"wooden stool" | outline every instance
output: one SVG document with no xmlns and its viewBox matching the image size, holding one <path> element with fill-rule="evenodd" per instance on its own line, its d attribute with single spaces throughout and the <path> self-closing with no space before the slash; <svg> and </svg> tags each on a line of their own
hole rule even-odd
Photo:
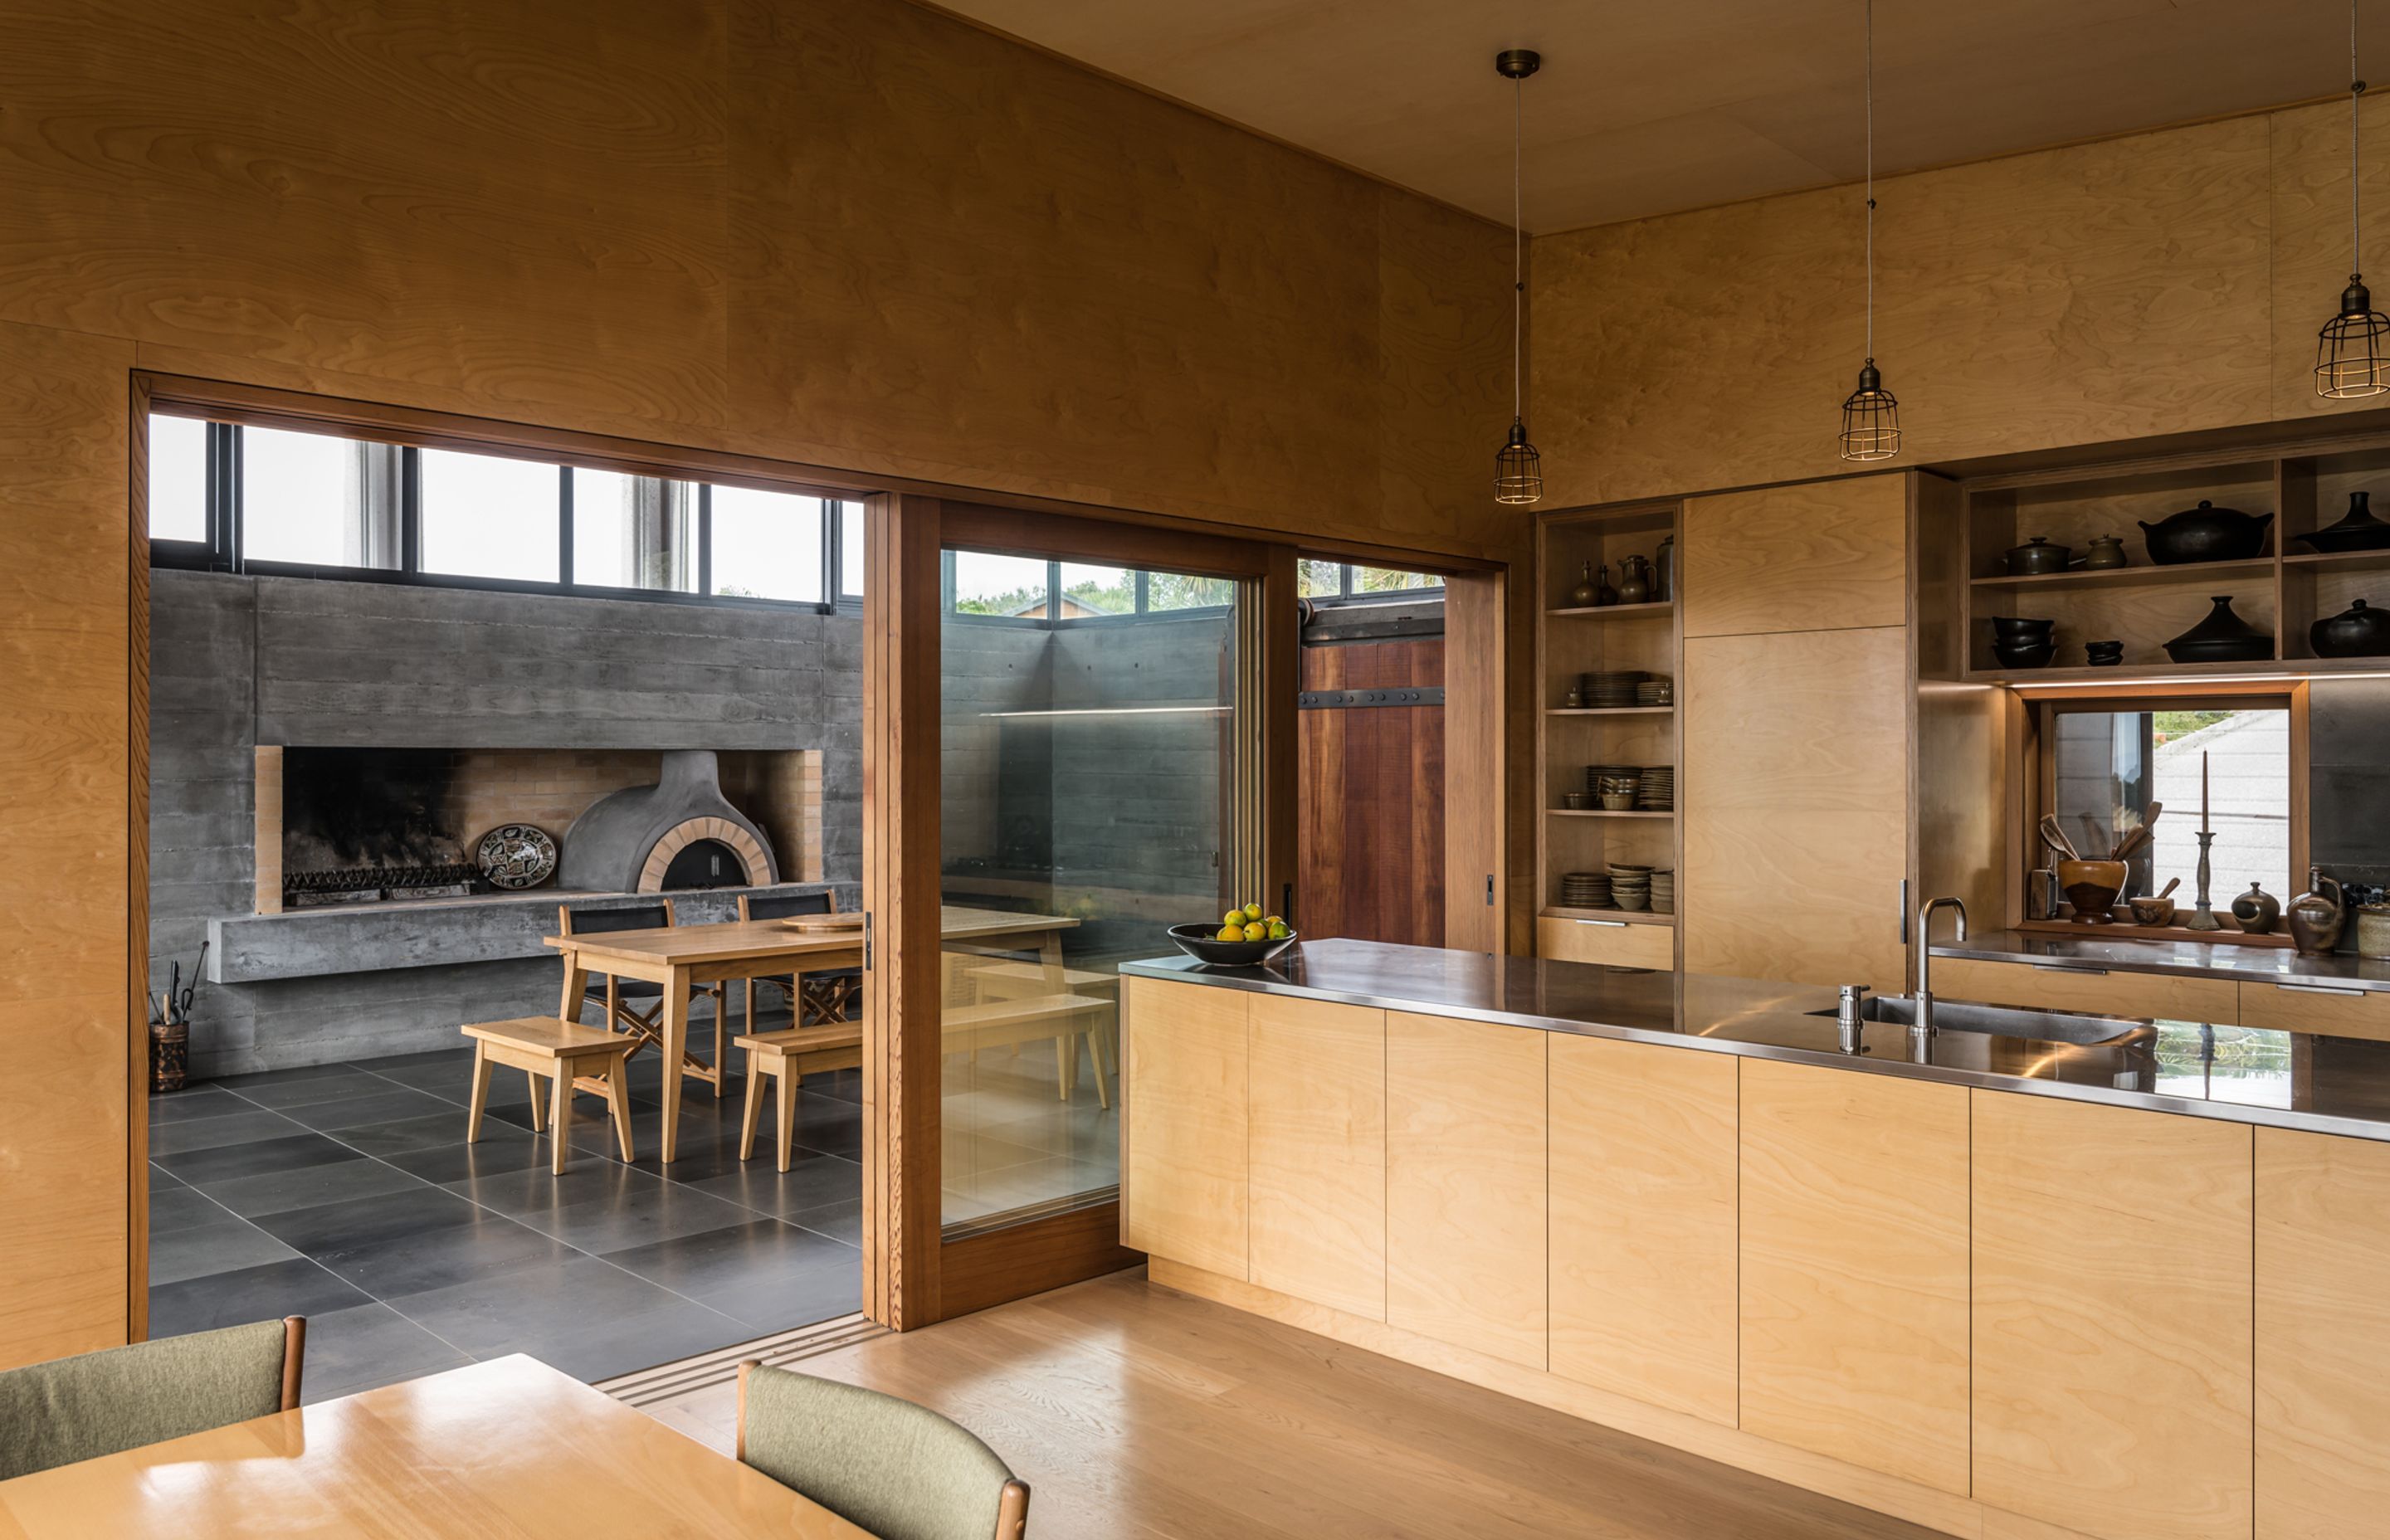
<svg viewBox="0 0 2390 1540">
<path fill-rule="evenodd" d="M 637 1042 L 636 1038 L 549 1017 L 533 1017 L 465 1025 L 459 1031 L 474 1041 L 473 1083 L 469 1112 L 468 1143 L 477 1142 L 492 1069 L 498 1064 L 523 1070 L 532 1079 L 532 1106 L 534 1132 L 552 1126 L 552 1173 L 560 1176 L 566 1170 L 569 1118 L 576 1072 L 585 1060 L 603 1060 L 591 1068 L 603 1071 L 602 1092 L 610 1106 L 621 1156 L 626 1163 L 634 1159 L 624 1059 Z M 550 1105 L 543 1121 L 538 1078 L 550 1080 Z"/>
<path fill-rule="evenodd" d="M 762 1080 L 767 1076 L 777 1078 L 777 1170 L 785 1173 L 790 1169 L 796 1094 L 804 1073 L 860 1067 L 862 1033 L 860 1023 L 837 1023 L 829 1025 L 741 1035 L 733 1044 L 747 1050 L 746 1083 L 739 1159 L 750 1159 L 762 1107 Z"/>
</svg>

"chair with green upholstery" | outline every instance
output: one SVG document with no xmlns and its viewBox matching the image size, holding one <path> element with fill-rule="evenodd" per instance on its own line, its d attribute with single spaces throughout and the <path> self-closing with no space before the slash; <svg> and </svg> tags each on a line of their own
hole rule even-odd
<svg viewBox="0 0 2390 1540">
<path fill-rule="evenodd" d="M 883 1540 L 1022 1540 L 1030 1491 L 980 1439 L 944 1416 L 908 1401 L 847 1384 L 750 1362 L 739 1366 L 738 1456 L 740 1460 Z"/>
<path fill-rule="evenodd" d="M 0 1372 L 0 1479 L 11 1478 L 206 1431 L 293 1408 L 299 1404 L 305 1319 L 294 1316 L 109 1349 Z"/>
</svg>

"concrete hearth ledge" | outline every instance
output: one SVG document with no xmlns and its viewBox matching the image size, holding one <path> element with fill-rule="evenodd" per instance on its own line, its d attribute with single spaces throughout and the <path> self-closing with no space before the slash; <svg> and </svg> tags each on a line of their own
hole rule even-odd
<svg viewBox="0 0 2390 1540">
<path fill-rule="evenodd" d="M 541 939 L 556 932 L 559 903 L 626 905 L 653 900 L 654 895 L 604 894 L 537 890 L 524 893 L 375 904 L 210 919 L 209 982 L 229 983 L 551 956 Z M 816 893 L 837 887 L 829 883 L 790 883 L 774 886 L 680 892 L 671 894 L 681 924 L 735 921 L 739 893 Z M 851 904 L 854 895 L 843 892 L 841 903 Z"/>
</svg>

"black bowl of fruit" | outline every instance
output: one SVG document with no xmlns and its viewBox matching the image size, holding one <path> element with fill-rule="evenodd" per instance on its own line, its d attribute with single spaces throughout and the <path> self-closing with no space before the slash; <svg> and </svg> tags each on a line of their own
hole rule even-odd
<svg viewBox="0 0 2390 1540">
<path fill-rule="evenodd" d="M 1298 935 L 1278 916 L 1266 916 L 1260 905 L 1251 904 L 1225 914 L 1217 924 L 1177 925 L 1169 928 L 1167 933 L 1179 949 L 1201 963 L 1216 966 L 1253 966 L 1268 962 L 1295 943 Z"/>
</svg>

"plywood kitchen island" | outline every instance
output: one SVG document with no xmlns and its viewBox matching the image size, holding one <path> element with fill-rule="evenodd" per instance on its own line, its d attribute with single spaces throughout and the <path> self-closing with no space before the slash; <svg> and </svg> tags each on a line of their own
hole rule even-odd
<svg viewBox="0 0 2390 1540">
<path fill-rule="evenodd" d="M 2288 1034 L 2191 1022 L 2118 1023 L 2114 1040 L 2085 1046 L 1946 1029 L 1920 1045 L 1897 1025 L 1870 1025 L 1862 1054 L 1838 1051 L 1832 990 L 1337 941 L 1306 943 L 1267 969 L 1208 970 L 1176 960 L 1126 965 L 1123 1241 L 1150 1254 L 1153 1280 L 1718 1460 L 1964 1536 L 2300 1536 L 2368 1533 L 2390 1504 L 2390 1463 L 2367 1430 L 2390 1425 L 2390 1250 L 2363 1217 L 2390 1215 L 2390 1047 L 2337 1040 L 2324 1077 Z"/>
</svg>

